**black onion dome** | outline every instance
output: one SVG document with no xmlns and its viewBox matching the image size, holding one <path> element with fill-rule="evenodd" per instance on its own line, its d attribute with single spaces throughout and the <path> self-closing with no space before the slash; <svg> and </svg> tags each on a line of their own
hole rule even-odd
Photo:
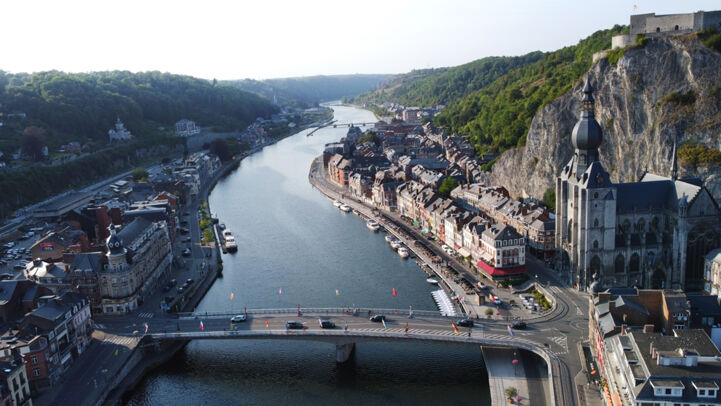
<svg viewBox="0 0 721 406">
<path fill-rule="evenodd" d="M 582 112 L 581 117 L 574 127 L 572 133 L 572 141 L 575 148 L 583 150 L 596 149 L 601 146 L 602 138 L 602 132 L 600 127 L 594 116 L 593 109 L 594 98 L 592 97 L 593 89 L 587 77 L 583 89 L 584 95 L 582 99 Z"/>
</svg>

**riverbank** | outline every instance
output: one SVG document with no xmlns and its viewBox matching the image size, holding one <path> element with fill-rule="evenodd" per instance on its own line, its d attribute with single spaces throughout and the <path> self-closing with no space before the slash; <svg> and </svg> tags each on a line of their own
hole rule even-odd
<svg viewBox="0 0 721 406">
<path fill-rule="evenodd" d="M 128 355 L 126 361 L 107 390 L 107 395 L 100 398 L 94 405 L 118 405 L 123 404 L 126 397 L 146 376 L 168 361 L 186 346 L 189 342 L 172 342 L 162 349 L 155 349 L 144 355 L 142 340 Z M 223 264 L 218 236 L 214 232 L 215 242 L 212 248 L 214 253 L 215 265 L 211 264 L 208 268 L 208 272 L 190 300 L 186 302 L 181 311 L 193 311 L 204 298 L 218 277 L 222 277 Z M 212 212 L 208 198 L 218 181 L 236 170 L 244 159 L 290 136 L 295 135 L 304 129 L 300 130 L 285 137 L 275 139 L 228 162 L 219 169 L 201 193 L 202 199 L 198 200 L 198 205 L 204 203 L 208 205 L 208 210 Z M 195 206 L 191 212 L 198 211 Z"/>
</svg>

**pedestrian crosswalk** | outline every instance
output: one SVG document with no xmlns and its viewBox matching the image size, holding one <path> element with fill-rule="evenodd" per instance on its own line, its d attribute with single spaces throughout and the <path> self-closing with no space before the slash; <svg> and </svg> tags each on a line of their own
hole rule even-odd
<svg viewBox="0 0 721 406">
<path fill-rule="evenodd" d="M 568 353 L 568 351 L 567 336 L 563 335 L 561 336 L 555 336 L 551 338 L 552 341 L 562 348 L 562 350 L 560 351 L 551 351 L 557 354 L 563 354 Z"/>
<path fill-rule="evenodd" d="M 96 330 L 97 329 L 105 329 L 105 326 L 103 324 L 97 323 L 95 325 Z"/>
<path fill-rule="evenodd" d="M 114 335 L 106 338 L 101 342 L 101 345 L 113 345 L 132 346 L 138 343 L 139 337 L 131 336 L 118 336 Z"/>
<path fill-rule="evenodd" d="M 149 312 L 142 312 L 144 313 L 139 313 L 138 316 L 140 318 L 153 318 L 155 315 L 155 313 Z"/>
</svg>

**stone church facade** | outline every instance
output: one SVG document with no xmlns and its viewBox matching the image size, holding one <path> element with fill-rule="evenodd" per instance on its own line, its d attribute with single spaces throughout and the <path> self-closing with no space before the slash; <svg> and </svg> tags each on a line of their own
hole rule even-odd
<svg viewBox="0 0 721 406">
<path fill-rule="evenodd" d="M 602 141 L 601 129 L 594 116 L 593 89 L 587 79 L 583 89 L 581 116 L 571 135 L 576 152 L 556 180 L 556 246 L 558 250 L 558 264 L 580 290 L 596 290 L 602 287 L 614 287 L 668 288 L 694 290 L 702 290 L 704 281 L 704 255 L 719 245 L 721 213 L 717 204 L 699 179 L 678 179 L 675 149 L 670 178 L 646 173 L 638 182 L 624 183 L 613 183 L 599 159 L 598 149 Z"/>
</svg>

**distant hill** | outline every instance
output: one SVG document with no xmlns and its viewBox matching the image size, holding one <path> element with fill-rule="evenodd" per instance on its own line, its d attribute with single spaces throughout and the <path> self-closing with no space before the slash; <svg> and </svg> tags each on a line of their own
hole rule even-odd
<svg viewBox="0 0 721 406">
<path fill-rule="evenodd" d="M 408 106 L 427 107 L 433 105 L 450 103 L 486 86 L 512 69 L 528 65 L 537 61 L 543 57 L 544 53 L 537 51 L 522 56 L 514 57 L 488 57 L 455 67 L 447 67 L 434 69 L 416 70 L 403 74 L 393 76 L 385 80 L 375 89 L 364 93 L 353 98 L 347 98 L 346 101 L 358 104 L 370 102 L 378 103 L 393 102 Z"/>
<path fill-rule="evenodd" d="M 454 132 L 467 135 L 479 154 L 489 152 L 501 152 L 507 149 L 525 145 L 526 136 L 531 124 L 531 120 L 539 109 L 567 92 L 581 76 L 587 72 L 592 63 L 592 55 L 596 52 L 611 48 L 611 36 L 626 32 L 629 27 L 617 26 L 610 29 L 598 31 L 573 46 L 569 46 L 546 54 L 535 62 L 511 70 L 488 85 L 449 104 L 435 120 L 437 124 L 445 126 Z"/>
<path fill-rule="evenodd" d="M 88 142 L 102 144 L 107 142 L 107 132 L 119 116 L 130 131 L 140 137 L 154 131 L 161 125 L 168 128 L 181 118 L 189 118 L 203 125 L 214 126 L 221 129 L 243 128 L 259 116 L 268 117 L 279 109 L 267 100 L 255 94 L 193 77 L 157 72 L 134 73 L 123 71 L 84 73 L 68 73 L 53 71 L 30 74 L 11 74 L 0 71 L 0 121 L 13 111 L 23 111 L 27 116 L 20 121 L 4 119 L 5 125 L 0 128 L 0 151 L 8 152 L 18 146 L 23 127 L 33 125 L 46 129 L 48 145 L 51 149 L 69 141 Z"/>
<path fill-rule="evenodd" d="M 374 88 L 382 81 L 391 75 L 385 74 L 355 74 L 351 75 L 316 76 L 272 79 L 260 81 L 251 79 L 223 81 L 221 83 L 261 95 L 271 100 L 276 100 L 280 104 L 287 104 L 305 106 L 309 106 L 315 103 L 336 100 L 349 96 L 353 96 Z"/>
</svg>

